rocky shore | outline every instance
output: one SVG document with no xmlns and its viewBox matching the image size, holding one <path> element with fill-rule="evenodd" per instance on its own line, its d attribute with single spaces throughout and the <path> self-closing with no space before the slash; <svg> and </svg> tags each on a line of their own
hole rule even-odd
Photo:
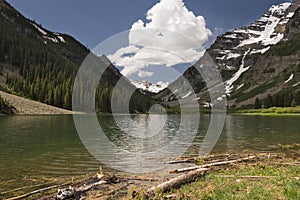
<svg viewBox="0 0 300 200">
<path fill-rule="evenodd" d="M 15 111 L 14 110 L 15 114 L 20 115 L 34 115 L 53 114 L 71 114 L 74 112 L 67 110 L 63 109 L 52 106 L 35 101 L 31 100 L 1 91 L 0 92 L 0 96 L 8 102 L 10 106 L 14 107 Z"/>
</svg>

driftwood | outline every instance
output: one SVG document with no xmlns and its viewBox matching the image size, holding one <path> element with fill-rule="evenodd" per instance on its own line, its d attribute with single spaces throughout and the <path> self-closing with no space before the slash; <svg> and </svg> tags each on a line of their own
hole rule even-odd
<svg viewBox="0 0 300 200">
<path fill-rule="evenodd" d="M 90 189 L 99 185 L 109 183 L 113 183 L 118 182 L 118 179 L 113 175 L 111 176 L 103 176 L 101 180 L 97 182 L 87 185 L 78 187 L 78 188 L 73 187 L 69 186 L 68 188 L 60 189 L 58 191 L 57 197 L 66 195 L 67 198 L 74 196 L 76 195 L 74 194 L 79 194 L 86 191 L 90 190 Z M 70 182 L 63 184 L 59 185 L 55 185 L 44 188 L 43 188 L 24 194 L 14 197 L 9 198 L 6 200 L 16 200 L 26 198 L 35 194 L 49 190 L 61 187 L 72 184 L 74 184 L 74 182 Z M 65 198 L 56 198 L 59 199 L 67 199 Z M 18 188 L 14 190 L 18 190 L 20 188 Z"/>
<path fill-rule="evenodd" d="M 0 193 L 1 194 L 3 194 L 1 195 L 9 193 L 24 189 L 28 188 L 32 188 L 42 186 L 46 184 L 44 183 L 40 184 L 25 186 L 21 187 L 6 191 Z"/>
<path fill-rule="evenodd" d="M 51 186 L 44 188 L 36 190 L 33 191 L 25 194 L 10 198 L 6 199 L 9 200 L 15 200 L 25 198 L 38 193 L 52 189 L 57 188 L 63 186 L 63 185 L 53 185 L 55 186 Z M 65 185 L 67 184 L 63 184 Z"/>
<path fill-rule="evenodd" d="M 120 180 L 129 181 L 129 180 L 136 181 L 147 181 L 151 182 L 158 181 L 161 179 L 155 178 L 151 178 L 139 176 L 134 176 L 130 177 L 130 176 L 128 177 L 126 176 L 124 177 Z"/>
<path fill-rule="evenodd" d="M 208 158 L 222 157 L 235 156 L 239 155 L 237 154 L 214 154 L 206 156 Z"/>
<path fill-rule="evenodd" d="M 73 197 L 74 197 L 79 194 L 87 191 L 96 186 L 108 183 L 107 181 L 103 180 L 84 186 L 81 186 L 77 188 L 70 186 L 67 188 L 59 189 L 57 195 L 56 194 L 56 199 L 61 200 L 67 199 Z"/>
<path fill-rule="evenodd" d="M 205 175 L 205 173 L 210 169 L 206 168 L 199 168 L 195 170 L 179 176 L 171 179 L 156 186 L 154 186 L 147 190 L 146 194 L 145 192 L 145 197 L 148 198 L 152 197 L 154 196 L 156 191 L 165 192 L 171 189 L 190 182 L 194 181 L 198 178 Z"/>
<path fill-rule="evenodd" d="M 178 160 L 174 160 L 166 162 L 167 164 L 171 164 L 186 163 L 190 163 L 195 161 L 195 160 L 193 157 L 192 159 L 188 159 Z"/>
<path fill-rule="evenodd" d="M 213 166 L 217 166 L 246 161 L 257 157 L 255 156 L 248 156 L 248 157 L 236 159 L 237 160 L 232 160 L 216 162 L 211 163 L 198 166 L 185 168 L 181 169 L 177 169 L 171 173 L 187 172 L 187 173 L 176 177 L 171 179 L 156 186 L 151 187 L 151 188 L 146 191 L 145 196 L 146 198 L 150 198 L 154 196 L 156 191 L 163 192 L 165 192 L 173 188 L 175 188 L 181 185 L 194 181 L 199 177 L 204 176 L 209 169 L 207 168 Z"/>
<path fill-rule="evenodd" d="M 172 173 L 178 173 L 185 172 L 198 169 L 203 168 L 205 168 L 213 166 L 217 166 L 229 164 L 234 163 L 250 160 L 254 158 L 256 158 L 256 156 L 248 156 L 250 157 L 241 158 L 234 160 L 225 161 L 217 162 L 206 164 L 201 165 L 197 166 L 184 168 L 180 169 L 176 169 L 176 170 L 169 172 Z"/>
<path fill-rule="evenodd" d="M 112 175 L 111 176 L 107 176 L 101 175 L 101 180 L 98 181 L 90 184 L 78 187 L 74 187 L 70 186 L 67 188 L 59 189 L 55 199 L 62 200 L 77 196 L 80 196 L 80 194 L 85 192 L 97 186 L 104 184 L 114 183 L 118 183 L 119 181 L 116 176 Z M 98 177 L 100 177 L 99 174 Z"/>
</svg>

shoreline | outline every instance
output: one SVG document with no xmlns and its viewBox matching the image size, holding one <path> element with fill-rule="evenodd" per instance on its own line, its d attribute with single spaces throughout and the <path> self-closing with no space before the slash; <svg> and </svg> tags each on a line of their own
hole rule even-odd
<svg viewBox="0 0 300 200">
<path fill-rule="evenodd" d="M 246 113 L 242 112 L 243 113 L 235 112 L 231 112 L 233 113 L 228 113 L 228 115 L 237 115 L 252 116 L 276 116 L 281 117 L 279 116 L 287 117 L 296 116 L 300 116 L 300 113 L 281 113 L 283 114 L 279 113 L 250 113 L 244 112 Z"/>
<path fill-rule="evenodd" d="M 257 109 L 242 109 L 229 111 L 229 114 L 248 115 L 254 115 L 273 116 L 300 116 L 300 106 L 295 106 L 297 107 L 276 107 Z"/>
<path fill-rule="evenodd" d="M 10 106 L 14 107 L 15 111 L 15 113 L 11 116 L 18 115 L 16 116 L 25 115 L 49 115 L 70 114 L 75 114 L 73 113 L 75 112 L 64 109 L 52 106 L 36 101 L 28 99 L 15 95 L 4 92 L 0 90 L 0 96 L 7 101 Z"/>
<path fill-rule="evenodd" d="M 278 195 L 282 196 L 286 195 L 283 191 L 282 181 L 291 181 L 293 187 L 299 183 L 300 149 L 300 144 L 290 148 L 279 148 L 272 153 L 260 152 L 233 154 L 213 154 L 201 159 L 198 157 L 180 157 L 174 161 L 181 163 L 189 162 L 188 166 L 200 166 L 218 162 L 225 162 L 225 164 L 209 167 L 209 171 L 204 174 L 199 174 L 199 177 L 186 183 L 180 184 L 163 192 L 158 189 L 153 190 L 155 195 L 147 199 L 188 199 L 192 197 L 201 199 L 207 196 L 218 197 L 229 194 L 239 195 L 243 199 L 251 199 L 244 190 L 235 191 L 236 186 L 239 188 L 247 185 L 250 191 L 254 191 L 254 196 L 259 194 L 255 192 L 255 188 L 262 187 L 260 192 L 272 194 L 264 185 L 271 186 L 281 191 Z M 57 177 L 52 183 L 49 182 L 47 187 L 55 187 L 44 191 L 43 190 L 34 194 L 29 195 L 26 199 L 37 199 L 42 200 L 51 199 L 55 199 L 58 189 L 62 190 L 71 186 L 74 190 L 83 190 L 74 194 L 87 200 L 92 199 L 120 199 L 124 200 L 135 199 L 145 199 L 145 192 L 179 176 L 185 176 L 188 172 L 169 173 L 173 170 L 169 169 L 159 174 L 151 173 L 140 175 L 129 174 L 120 172 L 115 174 L 102 171 L 100 166 L 100 171 L 97 173 L 68 178 Z M 29 189 L 25 192 L 11 193 L 8 197 L 27 194 L 34 189 Z M 170 163 L 176 169 L 183 169 L 178 164 Z M 230 161 L 240 159 L 240 162 L 230 163 Z M 271 180 L 280 180 L 278 184 Z M 226 187 L 218 188 L 225 183 Z M 212 185 L 215 189 L 211 190 Z M 242 159 L 251 157 L 251 159 Z M 262 181 L 265 184 L 261 185 Z M 37 188 L 39 190 L 44 188 Z"/>
</svg>

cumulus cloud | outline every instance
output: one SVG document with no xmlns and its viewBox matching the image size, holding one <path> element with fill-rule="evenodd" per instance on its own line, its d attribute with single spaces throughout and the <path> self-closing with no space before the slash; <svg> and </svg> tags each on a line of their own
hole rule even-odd
<svg viewBox="0 0 300 200">
<path fill-rule="evenodd" d="M 138 73 L 138 76 L 141 78 L 145 78 L 150 77 L 155 73 L 152 72 L 140 70 Z"/>
<path fill-rule="evenodd" d="M 117 50 L 114 54 L 108 55 L 108 58 L 116 64 L 125 68 L 121 72 L 123 75 L 128 76 L 137 73 L 139 77 L 152 76 L 150 73 L 146 73 L 142 69 L 150 65 L 164 65 L 168 67 L 183 63 L 192 63 L 198 60 L 203 55 L 203 51 L 201 48 L 211 35 L 211 31 L 206 26 L 205 19 L 201 16 L 195 16 L 193 12 L 189 11 L 182 0 L 162 0 L 153 6 L 147 13 L 146 17 L 147 21 L 146 23 L 141 20 L 139 20 L 133 24 L 131 29 L 129 32 L 129 46 Z"/>
</svg>

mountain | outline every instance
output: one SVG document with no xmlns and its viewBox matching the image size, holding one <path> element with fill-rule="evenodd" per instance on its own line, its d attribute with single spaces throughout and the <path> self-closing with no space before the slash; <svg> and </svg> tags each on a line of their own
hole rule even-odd
<svg viewBox="0 0 300 200">
<path fill-rule="evenodd" d="M 260 101 L 264 107 L 277 106 L 290 106 L 292 101 L 296 101 L 300 105 L 300 97 L 299 93 L 300 85 L 300 10 L 300 0 L 295 0 L 291 3 L 284 3 L 273 6 L 257 20 L 248 26 L 239 28 L 219 36 L 207 51 L 207 55 L 200 59 L 198 64 L 211 57 L 212 61 L 216 64 L 223 78 L 229 108 L 242 108 L 253 107 L 255 101 Z M 169 105 L 179 105 L 176 102 L 178 98 L 188 98 L 191 89 L 183 87 L 185 79 L 189 81 L 197 95 L 200 103 L 204 106 L 210 105 L 210 101 L 205 82 L 197 70 L 193 66 L 185 71 L 182 77 L 170 84 L 169 88 L 183 94 L 177 98 L 168 90 L 164 90 L 156 97 L 169 102 Z"/>
<path fill-rule="evenodd" d="M 154 93 L 158 93 L 164 89 L 169 85 L 169 83 L 160 81 L 157 83 L 156 84 L 148 82 L 149 81 L 135 80 L 131 80 L 131 83 L 137 88 Z"/>
<path fill-rule="evenodd" d="M 85 58 L 90 52 L 87 48 L 72 37 L 68 35 L 49 31 L 33 21 L 26 18 L 9 4 L 5 0 L 0 0 L 0 89 L 4 91 L 52 105 L 62 108 L 71 109 L 72 101 L 72 88 L 78 69 Z M 101 65 L 109 66 L 104 73 L 99 83 L 96 93 L 96 109 L 102 112 L 111 112 L 111 107 L 110 98 L 115 85 L 122 78 L 124 88 L 135 88 L 129 81 L 120 74 L 119 70 L 115 68 L 105 56 L 99 57 L 94 56 L 96 60 L 95 61 Z M 145 92 L 138 90 L 133 94 L 130 106 L 130 111 L 135 112 L 143 112 L 147 111 L 153 101 Z M 126 90 L 118 91 L 120 98 L 126 93 Z M 84 94 L 87 96 L 91 94 Z"/>
</svg>

